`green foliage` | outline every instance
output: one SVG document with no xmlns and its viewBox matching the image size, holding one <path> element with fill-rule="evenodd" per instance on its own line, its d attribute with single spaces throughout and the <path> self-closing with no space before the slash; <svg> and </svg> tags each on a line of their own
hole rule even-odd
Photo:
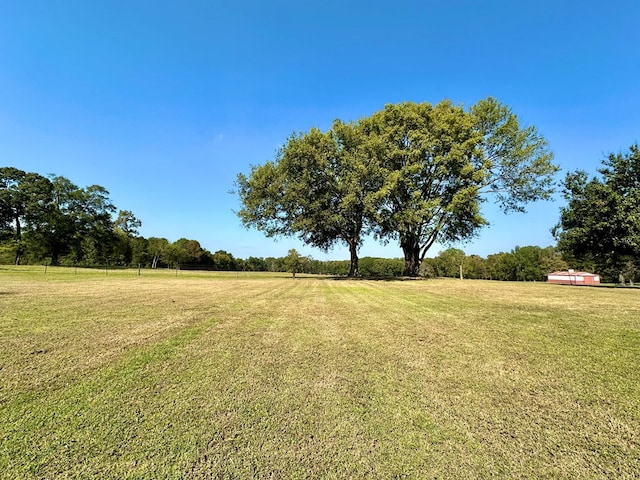
<svg viewBox="0 0 640 480">
<path fill-rule="evenodd" d="M 429 248 L 438 240 L 443 243 L 461 242 L 473 237 L 486 222 L 480 211 L 480 205 L 488 197 L 494 198 L 504 211 L 523 211 L 527 202 L 549 198 L 553 190 L 553 178 L 557 170 L 546 142 L 533 127 L 522 127 L 513 112 L 490 97 L 466 110 L 446 100 L 436 105 L 409 102 L 389 106 L 356 123 L 346 124 L 336 120 L 328 132 L 324 133 L 315 128 L 304 134 L 294 134 L 288 139 L 275 161 L 253 167 L 249 175 L 238 174 L 237 187 L 243 208 L 237 213 L 244 225 L 263 231 L 268 236 L 297 236 L 306 243 L 327 250 L 340 241 L 349 246 L 351 259 L 350 275 L 357 274 L 357 252 L 364 235 L 373 231 L 380 241 L 398 240 L 404 254 L 406 275 L 417 275 L 420 264 Z"/>
<path fill-rule="evenodd" d="M 463 278 L 472 279 L 489 279 L 507 281 L 545 281 L 548 273 L 568 268 L 567 263 L 563 260 L 559 251 L 553 247 L 542 248 L 537 246 L 517 246 L 510 252 L 502 252 L 490 255 L 486 259 L 476 255 L 466 256 L 462 250 L 450 248 L 441 252 L 434 258 L 425 260 L 423 268 L 423 275 L 430 277 L 445 277 L 456 278 L 460 276 L 460 270 L 462 266 Z"/>
<path fill-rule="evenodd" d="M 384 186 L 381 191 L 382 205 L 377 217 L 377 233 L 380 238 L 398 238 L 405 257 L 405 275 L 415 275 L 426 253 L 437 240 L 446 244 L 471 239 L 486 222 L 480 211 L 480 206 L 487 196 L 492 196 L 505 211 L 523 211 L 527 202 L 549 198 L 553 190 L 553 178 L 558 168 L 551 163 L 553 155 L 548 150 L 546 141 L 532 127 L 522 128 L 517 118 L 509 109 L 491 97 L 476 103 L 468 112 L 446 100 L 437 105 L 408 103 L 387 106 L 364 121 L 365 129 L 377 142 L 376 154 L 383 168 Z"/>
<path fill-rule="evenodd" d="M 263 258 L 250 256 L 249 258 L 245 260 L 243 266 L 245 267 L 242 269 L 249 271 L 257 271 L 255 272 L 263 271 L 267 271 L 268 267 L 267 263 Z"/>
<path fill-rule="evenodd" d="M 350 275 L 358 275 L 358 260 L 357 253 L 362 241 L 362 236 L 369 231 L 368 213 L 373 210 L 375 183 L 378 178 L 375 167 L 363 150 L 364 138 L 357 125 L 336 121 L 328 132 L 322 132 L 315 128 L 304 134 L 293 134 L 281 149 L 275 161 L 252 167 L 249 177 L 239 173 L 236 183 L 242 206 L 238 214 L 245 227 L 254 227 L 271 237 L 284 236 L 298 236 L 304 243 L 327 251 L 339 242 L 349 247 L 351 258 Z"/>
<path fill-rule="evenodd" d="M 0 168 L 0 239 L 12 239 L 15 249 L 15 263 L 19 263 L 23 258 L 29 261 L 42 261 L 45 257 L 53 264 L 59 264 L 64 257 L 65 262 L 106 262 L 116 253 L 118 240 L 115 235 L 112 215 L 115 210 L 108 197 L 108 190 L 98 185 L 93 185 L 86 188 L 80 188 L 64 177 L 53 176 L 49 179 L 35 173 L 27 173 L 12 167 Z"/>
<path fill-rule="evenodd" d="M 151 268 L 155 269 L 159 266 L 161 261 L 169 254 L 169 241 L 165 238 L 153 237 L 149 237 L 147 244 L 147 252 L 151 257 Z"/>
<path fill-rule="evenodd" d="M 433 265 L 436 277 L 448 277 L 452 278 L 459 277 L 461 267 L 464 268 L 466 261 L 466 255 L 462 250 L 454 248 L 450 248 L 441 252 L 440 252 L 434 260 Z"/>
<path fill-rule="evenodd" d="M 454 242 L 468 237 L 485 222 L 479 215 L 479 200 L 476 173 L 472 162 L 474 149 L 480 138 L 473 129 L 472 118 L 460 108 L 445 100 L 434 107 L 426 103 L 419 104 L 409 103 L 390 105 L 363 121 L 364 128 L 374 146 L 374 154 L 381 166 L 384 183 L 379 192 L 381 206 L 376 216 L 376 232 L 379 238 L 389 238 L 398 239 L 405 255 L 405 275 L 415 275 L 425 254 L 438 237 L 444 242 Z"/>
<path fill-rule="evenodd" d="M 30 254 L 25 250 L 26 244 L 23 234 L 24 229 L 28 233 L 43 227 L 48 221 L 47 214 L 52 198 L 53 185 L 50 180 L 36 173 L 28 173 L 13 167 L 1 167 L 0 172 L 0 241 L 8 239 L 15 249 L 14 263 L 19 264 L 25 253 Z"/>
<path fill-rule="evenodd" d="M 615 282 L 622 271 L 640 267 L 640 150 L 637 145 L 632 145 L 628 153 L 610 154 L 603 162 L 603 167 L 598 170 L 600 176 L 589 179 L 587 173 L 583 171 L 570 172 L 566 176 L 564 183 L 564 196 L 568 203 L 561 211 L 560 221 L 553 230 L 554 235 L 558 240 L 558 246 L 578 269 L 584 265 L 592 265 L 604 276 Z"/>
<path fill-rule="evenodd" d="M 134 266 L 141 265 L 146 265 L 150 264 L 152 257 L 149 251 L 149 240 L 143 237 L 134 237 L 129 239 L 129 242 L 131 246 L 131 260 L 130 264 Z"/>
<path fill-rule="evenodd" d="M 309 261 L 309 258 L 301 255 L 294 249 L 290 249 L 287 256 L 284 260 L 284 264 L 288 271 L 292 273 L 293 278 L 295 278 L 297 273 L 300 272 Z"/>
<path fill-rule="evenodd" d="M 233 255 L 223 250 L 218 250 L 213 254 L 212 259 L 215 270 L 226 271 L 232 271 L 236 270 L 236 261 L 233 256 Z"/>
<path fill-rule="evenodd" d="M 474 154 L 474 163 L 480 183 L 479 188 L 487 194 L 494 195 L 499 206 L 506 212 L 512 211 L 525 212 L 524 205 L 529 202 L 550 199 L 554 192 L 555 176 L 560 168 L 552 163 L 553 153 L 549 150 L 547 141 L 533 126 L 523 127 L 515 114 L 506 106 L 499 103 L 496 99 L 489 97 L 472 106 L 469 113 L 473 116 L 474 128 L 483 137 Z"/>
<path fill-rule="evenodd" d="M 138 230 L 141 226 L 142 222 L 138 219 L 135 216 L 131 211 L 125 210 L 120 210 L 114 224 L 114 227 L 124 233 L 128 237 L 133 237 L 138 234 Z"/>
<path fill-rule="evenodd" d="M 379 277 L 383 278 L 390 277 L 398 277 L 402 275 L 404 268 L 404 262 L 400 259 L 377 258 L 371 257 L 363 257 L 360 261 L 360 274 L 364 277 L 374 278 Z"/>
</svg>

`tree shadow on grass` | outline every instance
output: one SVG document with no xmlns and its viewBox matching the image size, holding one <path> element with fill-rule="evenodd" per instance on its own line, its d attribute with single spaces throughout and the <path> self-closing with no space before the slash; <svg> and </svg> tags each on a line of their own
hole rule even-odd
<svg viewBox="0 0 640 480">
<path fill-rule="evenodd" d="M 406 277 L 384 276 L 365 276 L 353 277 L 337 276 L 329 277 L 329 278 L 336 281 L 370 281 L 393 282 L 418 281 L 427 280 L 423 277 Z"/>
</svg>

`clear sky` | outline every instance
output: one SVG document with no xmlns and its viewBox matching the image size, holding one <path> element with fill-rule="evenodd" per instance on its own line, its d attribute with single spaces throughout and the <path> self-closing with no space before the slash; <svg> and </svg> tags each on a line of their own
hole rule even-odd
<svg viewBox="0 0 640 480">
<path fill-rule="evenodd" d="M 130 210 L 143 222 L 141 235 L 195 239 L 212 252 L 222 248 L 243 259 L 252 256 L 284 256 L 290 247 L 319 259 L 349 257 L 344 247 L 326 254 L 287 238 L 277 242 L 243 228 L 234 213 L 240 205 L 231 193 L 236 175 L 272 158 L 291 132 L 329 127 L 333 119 L 357 120 L 391 103 L 408 101 L 436 103 L 444 99 L 468 106 L 490 95 L 511 107 L 524 124 L 535 125 L 549 142 L 563 173 L 580 168 L 595 173 L 604 155 L 625 150 L 640 139 L 640 1 L 486 0 L 321 0 L 198 0 L 170 1 L 0 0 L 0 165 L 41 173 L 65 176 L 79 186 L 103 185 L 118 208 Z M 530 205 L 526 214 L 504 215 L 488 204 L 483 207 L 491 226 L 462 248 L 469 254 L 487 255 L 525 245 L 553 245 L 550 229 L 558 220 L 562 199 Z M 360 255 L 401 257 L 397 243 L 384 247 L 369 238 Z"/>
</svg>

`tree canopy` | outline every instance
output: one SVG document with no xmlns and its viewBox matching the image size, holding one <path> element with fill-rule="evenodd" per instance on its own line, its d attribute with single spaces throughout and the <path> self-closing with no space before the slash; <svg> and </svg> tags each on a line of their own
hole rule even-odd
<svg viewBox="0 0 640 480">
<path fill-rule="evenodd" d="M 325 250 L 342 241 L 349 246 L 351 255 L 350 275 L 357 275 L 357 252 L 364 235 L 372 232 L 380 241 L 398 240 L 404 253 L 405 275 L 417 275 L 424 256 L 435 242 L 451 243 L 469 240 L 488 222 L 481 214 L 480 204 L 489 198 L 495 200 L 505 212 L 523 210 L 527 202 L 549 198 L 553 191 L 553 179 L 557 170 L 545 140 L 533 127 L 522 127 L 511 109 L 488 97 L 467 110 L 446 100 L 436 105 L 409 102 L 387 106 L 369 117 L 347 124 L 336 120 L 330 130 L 324 133 L 314 128 L 307 133 L 291 135 L 274 160 L 253 168 L 248 176 L 240 174 L 237 182 L 242 208 L 238 213 L 244 225 L 264 231 L 268 236 L 295 235 L 306 243 Z"/>
<path fill-rule="evenodd" d="M 363 237 L 372 227 L 369 223 L 377 189 L 376 167 L 371 157 L 364 154 L 363 147 L 364 138 L 358 125 L 345 123 L 336 120 L 327 133 L 313 127 L 308 133 L 292 134 L 277 154 L 276 160 L 252 168 L 249 175 L 239 174 L 236 183 L 243 208 L 237 213 L 246 227 L 254 227 L 271 237 L 284 236 L 297 236 L 305 243 L 326 251 L 338 243 L 347 244 L 351 255 L 350 276 L 357 275 L 358 271 L 357 253 Z"/>
<path fill-rule="evenodd" d="M 602 162 L 603 167 L 597 170 L 600 175 L 591 177 L 583 170 L 567 173 L 564 182 L 564 196 L 568 204 L 561 209 L 560 221 L 552 230 L 558 242 L 558 246 L 566 256 L 570 257 L 576 267 L 596 269 L 610 278 L 616 279 L 620 273 L 632 272 L 640 267 L 640 150 L 637 144 L 631 146 L 628 152 L 608 155 Z"/>
</svg>

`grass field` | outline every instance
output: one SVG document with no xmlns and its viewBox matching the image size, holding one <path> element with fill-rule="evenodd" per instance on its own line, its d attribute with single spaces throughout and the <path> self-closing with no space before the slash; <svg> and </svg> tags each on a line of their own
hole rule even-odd
<svg viewBox="0 0 640 480">
<path fill-rule="evenodd" d="M 636 478 L 640 469 L 640 290 L 450 280 L 408 281 L 353 281 L 306 277 L 294 280 L 277 274 L 212 274 L 166 271 L 109 271 L 0 267 L 0 478 L 187 478 L 585 478 Z"/>
</svg>

